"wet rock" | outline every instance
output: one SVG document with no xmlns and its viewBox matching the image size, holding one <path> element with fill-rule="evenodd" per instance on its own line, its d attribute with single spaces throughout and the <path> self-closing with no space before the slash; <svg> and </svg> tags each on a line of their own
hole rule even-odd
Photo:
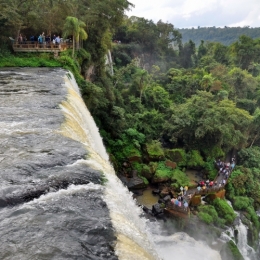
<svg viewBox="0 0 260 260">
<path fill-rule="evenodd" d="M 169 195 L 168 195 L 164 197 L 163 200 L 165 202 L 170 201 L 171 200 L 171 196 Z"/>
<path fill-rule="evenodd" d="M 160 204 L 158 203 L 156 204 L 154 204 L 152 208 L 152 212 L 154 216 L 158 216 L 159 214 L 163 214 L 163 209 L 162 209 Z"/>
<path fill-rule="evenodd" d="M 160 193 L 160 190 L 158 189 L 154 190 L 152 190 L 152 194 L 157 195 L 161 194 Z"/>
<path fill-rule="evenodd" d="M 134 173 L 132 178 L 127 178 L 126 176 L 120 175 L 118 176 L 120 180 L 121 180 L 124 185 L 128 187 L 128 189 L 133 190 L 138 189 L 142 189 L 147 187 L 147 184 L 144 183 L 143 179 L 139 178 L 136 173 Z"/>
<path fill-rule="evenodd" d="M 166 202 L 164 201 L 161 197 L 158 201 L 159 204 L 164 203 Z"/>
</svg>

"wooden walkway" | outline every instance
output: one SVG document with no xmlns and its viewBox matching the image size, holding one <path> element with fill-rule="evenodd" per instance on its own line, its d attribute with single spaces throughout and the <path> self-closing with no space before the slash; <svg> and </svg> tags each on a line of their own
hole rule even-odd
<svg viewBox="0 0 260 260">
<path fill-rule="evenodd" d="M 215 194 L 223 190 L 228 182 L 228 178 L 229 178 L 232 172 L 232 168 L 231 170 L 225 184 L 222 184 L 223 179 L 225 179 L 225 176 L 221 173 L 216 176 L 213 182 L 213 186 L 211 187 L 207 187 L 204 189 L 199 190 L 196 188 L 188 189 L 186 193 L 186 195 L 183 195 L 183 199 L 181 207 L 172 203 L 173 202 L 168 202 L 166 205 L 165 211 L 169 213 L 180 213 L 187 216 L 190 212 L 189 208 L 193 199 L 196 196 L 205 196 L 211 194 Z M 183 205 L 183 201 L 185 201 L 188 203 L 189 207 L 185 208 Z M 217 182 L 217 185 L 215 185 L 215 182 Z"/>
<path fill-rule="evenodd" d="M 73 47 L 72 44 L 73 43 L 69 43 L 63 42 L 59 44 L 55 44 L 51 42 L 49 42 L 41 43 L 28 41 L 23 43 L 13 42 L 12 46 L 15 53 L 16 52 L 56 52 L 60 52 L 64 51 Z"/>
</svg>

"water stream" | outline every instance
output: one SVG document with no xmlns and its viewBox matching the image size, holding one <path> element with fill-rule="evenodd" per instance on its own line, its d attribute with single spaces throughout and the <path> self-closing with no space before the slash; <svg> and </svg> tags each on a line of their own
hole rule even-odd
<svg viewBox="0 0 260 260">
<path fill-rule="evenodd" d="M 224 241 L 228 241 L 231 240 L 236 244 L 238 249 L 245 260 L 256 260 L 257 258 L 257 253 L 253 248 L 248 245 L 248 240 L 247 238 L 248 234 L 247 229 L 248 229 L 242 222 L 240 217 L 240 213 L 235 211 L 235 212 L 238 217 L 238 223 L 234 226 L 236 227 L 230 227 L 224 232 L 222 232 L 221 237 Z M 237 239 L 235 239 L 235 229 L 237 232 Z M 233 208 L 231 202 L 227 201 L 229 205 Z"/>
</svg>

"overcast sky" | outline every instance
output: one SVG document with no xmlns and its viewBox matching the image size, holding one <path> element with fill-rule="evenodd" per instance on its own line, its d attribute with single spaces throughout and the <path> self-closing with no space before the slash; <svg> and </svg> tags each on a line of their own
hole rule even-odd
<svg viewBox="0 0 260 260">
<path fill-rule="evenodd" d="M 142 17 L 153 20 L 155 23 L 161 19 L 164 22 L 168 22 L 173 24 L 175 28 L 188 28 L 201 26 L 202 27 L 214 26 L 219 27 L 229 26 L 230 27 L 237 26 L 244 27 L 242 26 L 260 27 L 260 0 L 127 0 L 136 6 L 130 11 L 126 13 L 129 16 L 135 16 Z"/>
</svg>

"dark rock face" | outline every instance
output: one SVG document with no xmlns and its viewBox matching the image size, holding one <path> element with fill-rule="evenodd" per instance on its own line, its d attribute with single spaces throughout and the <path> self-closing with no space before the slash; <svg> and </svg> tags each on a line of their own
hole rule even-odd
<svg viewBox="0 0 260 260">
<path fill-rule="evenodd" d="M 147 187 L 147 186 L 144 182 L 140 177 L 138 177 L 136 172 L 133 172 L 132 178 L 129 178 L 123 175 L 120 175 L 118 176 L 119 178 L 125 186 L 127 186 L 129 190 L 142 189 Z"/>
<path fill-rule="evenodd" d="M 158 204 L 154 204 L 152 208 L 152 212 L 154 216 L 158 216 L 159 214 L 163 214 L 163 209 L 161 208 L 161 204 L 157 203 Z"/>
<path fill-rule="evenodd" d="M 146 187 L 145 183 L 144 182 L 141 178 L 138 177 L 128 178 L 124 176 L 119 176 L 119 178 L 122 182 L 123 184 L 127 186 L 129 190 L 137 189 L 141 189 Z"/>
</svg>

